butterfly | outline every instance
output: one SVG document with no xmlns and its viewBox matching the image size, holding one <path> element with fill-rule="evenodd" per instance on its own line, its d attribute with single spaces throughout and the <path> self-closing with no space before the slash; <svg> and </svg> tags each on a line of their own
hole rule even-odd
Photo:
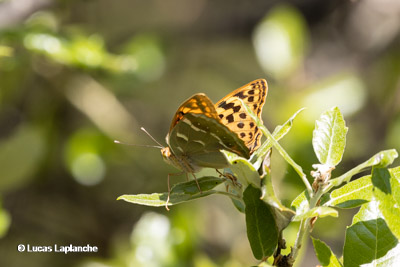
<svg viewBox="0 0 400 267">
<path fill-rule="evenodd" d="M 186 173 L 194 173 L 205 167 L 219 169 L 228 167 L 230 165 L 220 150 L 226 150 L 247 158 L 261 145 L 261 140 L 262 134 L 255 122 L 246 111 L 242 104 L 237 98 L 240 98 L 258 117 L 262 121 L 261 116 L 262 110 L 268 91 L 268 86 L 266 80 L 262 79 L 258 79 L 243 86 L 235 90 L 223 98 L 214 105 L 212 101 L 204 94 L 200 93 L 194 95 L 182 103 L 174 115 L 166 140 L 168 146 L 161 149 L 161 153 L 165 161 Z"/>
</svg>

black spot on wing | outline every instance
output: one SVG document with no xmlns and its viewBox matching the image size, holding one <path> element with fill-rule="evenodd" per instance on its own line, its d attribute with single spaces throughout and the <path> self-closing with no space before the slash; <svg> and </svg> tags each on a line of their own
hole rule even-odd
<svg viewBox="0 0 400 267">
<path fill-rule="evenodd" d="M 218 107 L 222 107 L 226 105 L 226 101 L 221 102 L 218 106 Z"/>
<path fill-rule="evenodd" d="M 235 96 L 240 98 L 243 99 L 246 97 L 244 94 L 243 90 L 242 92 L 240 92 L 234 95 Z"/>
<path fill-rule="evenodd" d="M 239 105 L 237 106 L 235 106 L 232 108 L 234 112 L 238 112 L 241 108 L 241 106 Z"/>
<path fill-rule="evenodd" d="M 228 105 L 225 101 L 223 102 L 218 106 L 224 108 L 226 110 L 227 110 L 234 107 L 234 103 L 228 103 Z M 224 103 L 224 105 L 221 104 Z"/>
<path fill-rule="evenodd" d="M 227 119 L 228 123 L 232 123 L 234 121 L 234 117 L 233 114 L 229 114 L 231 115 L 226 116 L 226 121 Z"/>
</svg>

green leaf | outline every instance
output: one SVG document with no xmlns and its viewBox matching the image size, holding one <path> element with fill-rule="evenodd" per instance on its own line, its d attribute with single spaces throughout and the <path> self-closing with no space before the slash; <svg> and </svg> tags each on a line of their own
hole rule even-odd
<svg viewBox="0 0 400 267">
<path fill-rule="evenodd" d="M 391 178 L 390 172 L 385 168 L 373 168 L 372 173 L 372 182 L 374 186 L 375 187 L 379 188 L 383 193 L 387 194 L 391 194 L 391 186 L 390 182 Z"/>
<path fill-rule="evenodd" d="M 196 199 L 204 197 L 213 194 L 218 192 L 211 189 L 225 181 L 220 178 L 210 176 L 198 178 L 197 180 L 202 191 L 201 194 L 195 181 L 190 181 L 174 185 L 170 193 L 170 199 L 168 203 L 169 206 L 174 205 Z M 131 195 L 123 195 L 117 198 L 117 200 L 123 200 L 132 203 L 142 205 L 158 207 L 166 205 L 168 197 L 168 193 L 166 192 L 164 193 L 143 194 Z"/>
<path fill-rule="evenodd" d="M 238 199 L 231 198 L 231 200 L 237 210 L 242 213 L 245 213 L 245 205 L 243 201 L 236 200 Z"/>
<path fill-rule="evenodd" d="M 198 178 L 196 183 L 196 180 L 193 180 L 181 183 L 178 183 L 172 186 L 171 190 L 171 194 L 188 194 L 192 195 L 200 193 L 199 192 L 199 185 L 203 192 L 208 191 L 212 189 L 218 185 L 224 182 L 224 179 L 218 177 L 210 176 L 206 176 L 204 177 Z"/>
<path fill-rule="evenodd" d="M 257 171 L 251 163 L 246 159 L 241 157 L 234 153 L 228 151 L 222 150 L 222 152 L 225 156 L 230 164 L 229 168 L 231 171 L 243 186 L 245 187 L 249 184 L 252 184 L 257 187 L 261 187 L 260 186 L 261 179 Z"/>
<path fill-rule="evenodd" d="M 291 221 L 296 212 L 284 206 L 276 196 L 273 188 L 272 179 L 269 168 L 265 168 L 265 174 L 262 180 L 262 190 L 263 194 L 262 199 L 270 208 L 274 216 L 277 227 L 279 232 L 286 228 Z"/>
<path fill-rule="evenodd" d="M 391 182 L 392 194 L 396 202 L 396 203 L 400 203 L 400 167 L 395 167 L 397 168 L 390 169 L 391 177 Z"/>
<path fill-rule="evenodd" d="M 307 191 L 304 191 L 300 194 L 292 201 L 291 206 L 291 207 L 295 208 L 296 212 L 300 209 L 303 210 L 304 210 L 308 209 L 309 203 L 309 199 L 310 199 Z"/>
<path fill-rule="evenodd" d="M 354 208 L 359 206 L 368 202 L 372 199 L 373 193 L 372 195 L 372 190 L 373 186 L 371 180 L 371 174 L 360 178 L 349 183 L 337 189 L 332 191 L 330 195 L 330 200 L 325 203 L 324 202 L 324 206 L 334 206 L 340 208 Z"/>
<path fill-rule="evenodd" d="M 253 165 L 255 169 L 259 169 L 261 165 L 265 155 L 267 154 L 270 148 L 272 148 L 273 144 L 272 144 L 271 140 L 267 139 L 260 147 L 256 152 L 252 154 L 250 161 Z M 272 135 L 276 141 L 278 141 L 286 135 L 290 130 L 292 128 L 294 119 L 296 118 L 298 114 L 304 110 L 304 108 L 302 108 L 295 113 L 282 125 L 278 125 L 274 130 L 272 134 Z"/>
<path fill-rule="evenodd" d="M 337 258 L 333 253 L 329 247 L 324 242 L 319 240 L 320 239 L 315 239 L 311 236 L 316 255 L 318 259 L 322 266 L 327 267 L 341 267 L 342 265 Z"/>
<path fill-rule="evenodd" d="M 330 166 L 336 166 L 341 160 L 344 152 L 346 141 L 346 136 L 348 129 L 345 125 L 344 119 L 338 107 L 336 107 L 323 113 L 320 118 L 316 122 L 315 130 L 313 132 L 313 144 L 314 150 L 321 164 L 324 164 Z"/>
<path fill-rule="evenodd" d="M 281 204 L 280 200 L 276 197 L 272 186 L 271 177 L 267 175 L 261 179 L 260 174 L 249 161 L 245 159 L 227 151 L 223 151 L 231 165 L 229 168 L 234 174 L 243 187 L 247 187 L 250 183 L 253 187 L 260 188 L 262 182 L 263 183 L 263 187 L 267 192 L 263 195 L 263 199 L 268 206 L 269 206 L 278 226 L 278 230 L 283 230 L 290 223 L 291 219 L 294 215 L 294 212 Z M 232 200 L 236 208 L 240 211 L 242 211 L 242 203 L 236 199 L 232 198 Z M 237 191 L 234 195 L 238 195 Z"/>
<path fill-rule="evenodd" d="M 400 184 L 399 180 L 394 177 L 392 177 L 390 172 L 386 169 L 374 169 L 372 177 L 373 182 L 375 180 L 379 187 L 377 186 L 374 191 L 374 194 L 379 204 L 379 208 L 388 226 L 394 235 L 400 240 L 400 197 L 399 193 L 400 189 Z M 397 191 L 392 193 L 392 189 Z"/>
<path fill-rule="evenodd" d="M 379 190 L 375 190 L 374 193 L 379 203 L 379 208 L 382 213 L 383 216 L 388 227 L 391 231 L 397 238 L 398 239 L 400 239 L 400 203 L 395 201 L 394 197 L 390 194 L 386 194 Z"/>
<path fill-rule="evenodd" d="M 306 175 L 304 174 L 302 169 L 300 165 L 299 165 L 294 161 L 277 141 L 263 124 L 260 119 L 256 116 L 250 108 L 246 105 L 242 99 L 238 98 L 237 98 L 242 104 L 250 116 L 256 123 L 256 125 L 272 144 L 285 160 L 287 163 L 291 165 L 301 178 L 303 181 L 307 189 L 311 192 L 312 190 L 311 186 L 307 179 Z M 269 153 L 266 149 L 265 154 Z"/>
<path fill-rule="evenodd" d="M 254 257 L 259 260 L 265 259 L 273 254 L 278 240 L 278 230 L 272 212 L 266 203 L 260 199 L 261 193 L 260 189 L 256 188 L 251 185 L 249 185 L 244 192 L 244 201 L 246 205 L 245 210 L 246 220 L 247 234 Z"/>
<path fill-rule="evenodd" d="M 344 182 L 349 182 L 352 177 L 356 174 L 369 167 L 375 166 L 378 167 L 385 167 L 389 165 L 398 157 L 398 152 L 394 149 L 390 149 L 392 150 L 388 150 L 382 151 L 376 154 L 368 160 L 352 169 L 339 177 L 331 180 L 330 182 L 331 186 L 338 186 L 340 185 Z"/>
<path fill-rule="evenodd" d="M 329 216 L 338 217 L 338 211 L 333 208 L 327 207 L 323 207 L 319 206 L 305 212 L 302 211 L 298 213 L 297 211 L 296 214 L 293 219 L 293 221 L 300 221 L 308 218 L 317 217 L 324 217 Z"/>
<path fill-rule="evenodd" d="M 297 111 L 282 125 L 278 125 L 274 130 L 272 134 L 277 141 L 279 140 L 287 134 L 290 130 L 292 128 L 294 119 L 296 118 L 298 114 L 304 110 L 306 109 L 304 108 L 302 108 Z"/>
<path fill-rule="evenodd" d="M 379 210 L 377 201 L 372 200 L 371 202 L 363 205 L 358 213 L 354 216 L 352 225 L 346 230 L 346 234 L 343 257 L 344 261 L 344 266 L 348 267 L 359 266 L 362 264 L 372 264 L 372 266 L 396 266 L 386 263 L 394 263 L 398 260 L 400 260 L 400 253 L 397 238 L 393 235 L 385 221 L 380 216 L 380 210 Z"/>
<path fill-rule="evenodd" d="M 391 183 L 392 195 L 397 203 L 400 203 L 400 167 L 395 167 L 397 168 L 390 169 L 391 177 Z"/>
</svg>

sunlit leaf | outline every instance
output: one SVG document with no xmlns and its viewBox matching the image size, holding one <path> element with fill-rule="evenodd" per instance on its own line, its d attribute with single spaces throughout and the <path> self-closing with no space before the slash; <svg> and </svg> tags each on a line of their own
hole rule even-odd
<svg viewBox="0 0 400 267">
<path fill-rule="evenodd" d="M 308 191 L 304 191 L 300 194 L 292 201 L 291 206 L 291 207 L 295 208 L 296 212 L 300 209 L 304 211 L 304 210 L 308 209 L 309 201 L 309 196 L 307 192 Z"/>
<path fill-rule="evenodd" d="M 371 266 L 394 266 L 387 263 L 395 263 L 400 257 L 398 242 L 397 238 L 392 233 L 388 227 L 384 219 L 380 218 L 380 210 L 376 201 L 372 201 L 363 205 L 358 213 L 354 216 L 352 225 L 346 230 L 346 234 L 343 257 L 344 261 L 344 266 L 354 267 L 364 264 L 371 264 Z"/>
<path fill-rule="evenodd" d="M 374 194 L 379 204 L 379 208 L 388 226 L 394 235 L 400 240 L 400 184 L 399 177 L 395 177 L 396 172 L 397 170 L 390 172 L 386 169 L 375 168 L 373 172 L 372 178 L 376 187 L 374 191 Z M 400 169 L 399 167 L 395 169 Z"/>
<path fill-rule="evenodd" d="M 251 163 L 246 159 L 237 155 L 237 154 L 227 151 L 222 151 L 230 164 L 229 168 L 242 185 L 245 187 L 249 184 L 252 184 L 257 187 L 260 187 L 260 184 L 261 180 L 259 175 L 257 171 Z"/>
<path fill-rule="evenodd" d="M 272 134 L 276 141 L 278 141 L 281 139 L 289 132 L 293 125 L 294 120 L 300 112 L 301 112 L 305 109 L 300 109 L 292 115 L 286 122 L 281 125 L 278 125 L 274 130 Z M 268 138 L 252 156 L 250 160 L 255 168 L 256 169 L 258 169 L 262 163 L 264 157 L 263 157 L 273 145 L 271 141 Z"/>
<path fill-rule="evenodd" d="M 333 253 L 329 247 L 324 242 L 319 240 L 320 239 L 315 239 L 311 237 L 316 255 L 319 261 L 323 267 L 341 267 L 342 265 L 337 258 Z"/>
<path fill-rule="evenodd" d="M 174 205 L 188 201 L 200 198 L 216 193 L 217 192 L 212 189 L 216 186 L 222 183 L 224 180 L 220 178 L 207 176 L 196 179 L 202 191 L 201 193 L 195 181 L 191 181 L 177 184 L 171 190 L 168 205 Z M 168 193 L 164 193 L 143 194 L 131 195 L 124 195 L 120 196 L 117 200 L 123 200 L 135 204 L 158 207 L 167 205 Z"/>
<path fill-rule="evenodd" d="M 376 154 L 368 160 L 352 169 L 339 177 L 331 180 L 330 183 L 333 186 L 338 186 L 342 184 L 344 182 L 349 182 L 352 177 L 356 174 L 369 167 L 375 166 L 378 167 L 385 167 L 391 164 L 398 157 L 398 153 L 395 149 L 391 149 L 389 150 L 385 150 L 380 152 Z"/>
<path fill-rule="evenodd" d="M 326 206 L 334 206 L 340 208 L 354 208 L 359 206 L 371 200 L 372 198 L 372 190 L 373 186 L 371 180 L 371 175 L 365 176 L 360 178 L 345 185 L 337 189 L 332 191 L 330 195 L 330 200 L 323 204 Z"/>
<path fill-rule="evenodd" d="M 329 216 L 338 217 L 338 213 L 337 210 L 334 209 L 329 207 L 323 207 L 319 206 L 305 212 L 304 213 L 296 212 L 296 214 L 293 219 L 293 221 L 300 221 L 304 219 L 315 217 L 324 217 Z"/>
<path fill-rule="evenodd" d="M 272 143 L 273 146 L 281 155 L 287 162 L 288 164 L 292 166 L 297 173 L 301 178 L 305 184 L 307 188 L 307 189 L 311 191 L 311 186 L 308 181 L 305 174 L 304 173 L 301 166 L 296 163 L 283 148 L 264 125 L 261 121 L 252 111 L 243 101 L 242 99 L 238 98 L 238 99 L 243 105 L 245 109 L 250 116 L 256 123 L 256 125 L 261 131 L 269 140 L 268 141 Z M 263 153 L 267 154 L 269 149 L 266 149 Z"/>
<path fill-rule="evenodd" d="M 324 164 L 330 166 L 335 166 L 341 161 L 344 151 L 346 143 L 346 136 L 348 129 L 345 125 L 344 119 L 339 109 L 336 107 L 323 113 L 320 118 L 316 121 L 316 125 L 313 134 L 313 144 L 314 150 L 321 164 Z"/>
</svg>

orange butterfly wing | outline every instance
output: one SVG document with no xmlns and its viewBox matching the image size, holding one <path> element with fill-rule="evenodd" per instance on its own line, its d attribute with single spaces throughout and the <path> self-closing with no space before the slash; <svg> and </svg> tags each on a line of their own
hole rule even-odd
<svg viewBox="0 0 400 267">
<path fill-rule="evenodd" d="M 236 97 L 242 99 L 247 106 L 249 106 L 262 122 L 261 113 L 264 105 L 268 90 L 268 86 L 266 80 L 262 79 L 258 79 L 243 86 L 237 89 L 223 98 L 215 104 L 215 108 L 222 123 L 235 133 L 245 142 L 246 146 L 250 149 L 250 153 L 254 152 L 261 144 L 260 139 L 261 141 L 262 134 L 256 125 L 256 124 L 246 112 L 240 101 L 237 100 Z"/>
<path fill-rule="evenodd" d="M 175 126 L 184 116 L 184 115 L 188 113 L 203 114 L 208 117 L 213 118 L 219 120 L 215 107 L 211 100 L 203 93 L 199 93 L 194 95 L 181 104 L 181 105 L 176 112 L 173 118 L 169 131 L 170 133 Z"/>
</svg>

